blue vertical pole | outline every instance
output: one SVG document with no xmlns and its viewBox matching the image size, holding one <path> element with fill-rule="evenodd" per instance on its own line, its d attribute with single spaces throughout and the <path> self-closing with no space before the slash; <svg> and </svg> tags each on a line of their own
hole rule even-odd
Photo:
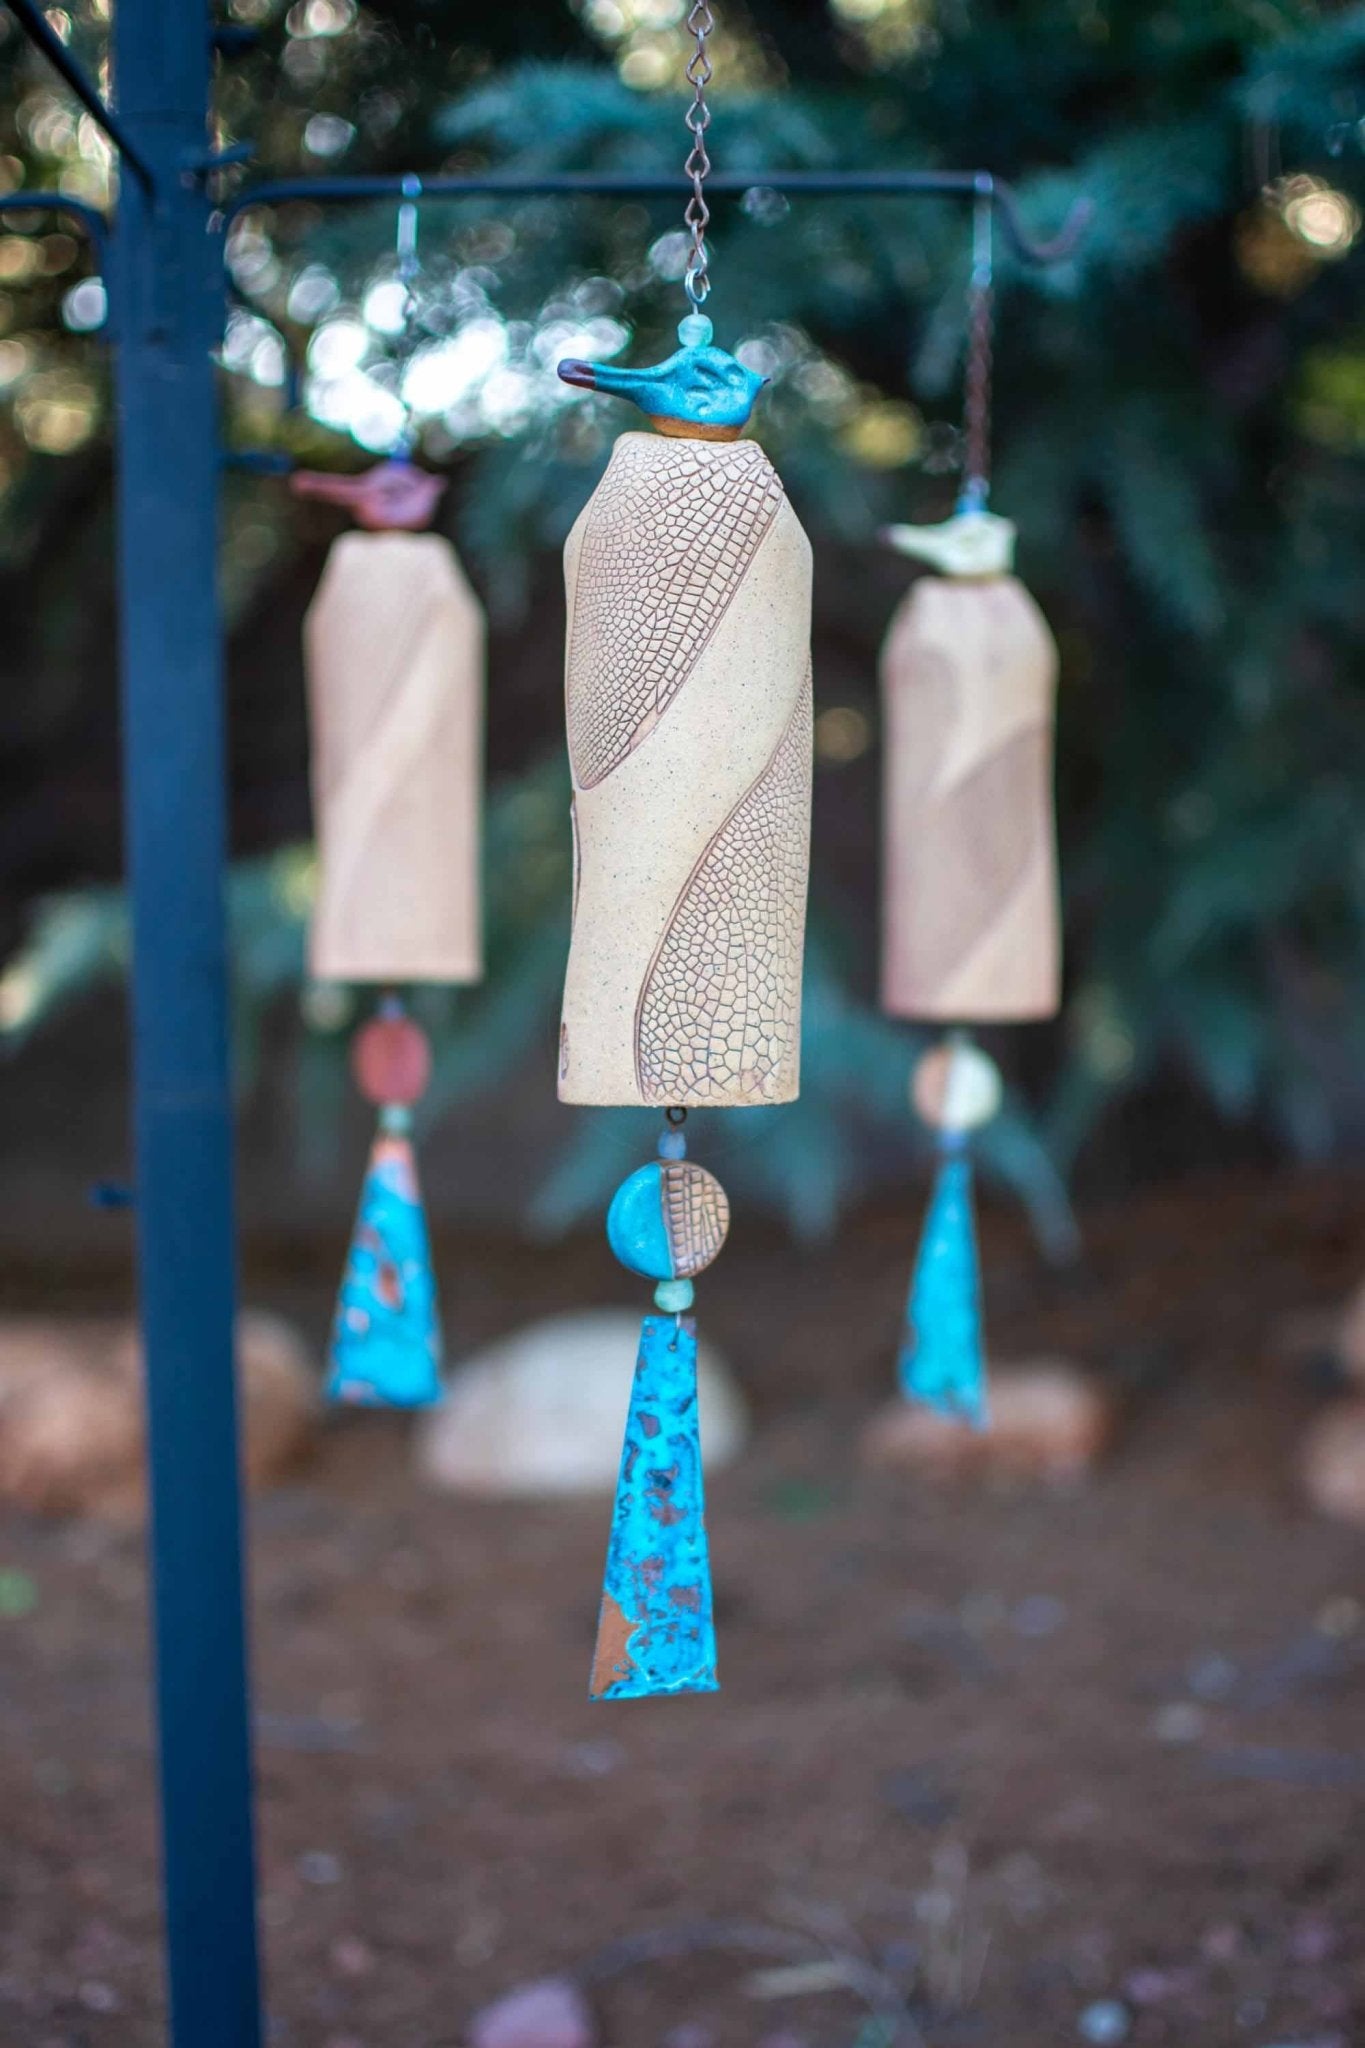
<svg viewBox="0 0 1365 2048">
<path fill-rule="evenodd" d="M 235 1256 L 225 917 L 225 757 L 220 624 L 216 595 L 218 448 L 213 356 L 222 328 L 221 252 L 210 232 L 203 174 L 210 86 L 210 25 L 205 0 L 115 0 L 113 42 L 117 109 L 147 159 L 153 189 L 125 171 L 120 182 L 112 269 L 118 420 L 119 570 L 126 848 L 133 914 L 133 1076 L 141 1303 L 147 1360 L 155 1676 L 171 2029 L 174 2048 L 260 2048 L 260 2022 L 234 1342 Z"/>
</svg>

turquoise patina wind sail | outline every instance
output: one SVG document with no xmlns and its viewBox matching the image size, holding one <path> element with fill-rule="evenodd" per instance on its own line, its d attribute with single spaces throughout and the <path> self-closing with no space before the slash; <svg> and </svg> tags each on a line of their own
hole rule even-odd
<svg viewBox="0 0 1365 2048">
<path fill-rule="evenodd" d="M 407 1111 L 386 1109 L 372 1148 L 338 1301 L 331 1342 L 328 1399 L 366 1406 L 412 1407 L 430 1405 L 440 1398 L 441 1338 L 427 1227 L 419 1190 Z"/>
<path fill-rule="evenodd" d="M 898 1362 L 901 1388 L 905 1396 L 982 1429 L 988 1423 L 979 1262 L 973 1213 L 971 1162 L 964 1148 L 947 1150 L 938 1174 L 913 1271 L 906 1313 L 906 1327 Z"/>
<path fill-rule="evenodd" d="M 608 1550 L 591 1693 L 601 1700 L 716 1690 L 718 1686 L 698 1416 L 695 1324 L 691 1318 L 649 1315 L 643 1319 Z"/>
</svg>

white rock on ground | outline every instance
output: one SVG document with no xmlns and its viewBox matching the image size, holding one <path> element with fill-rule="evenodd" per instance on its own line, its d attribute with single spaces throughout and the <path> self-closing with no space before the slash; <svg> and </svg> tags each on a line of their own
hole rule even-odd
<svg viewBox="0 0 1365 2048">
<path fill-rule="evenodd" d="M 1330 1348 L 1344 1374 L 1358 1386 L 1365 1385 L 1365 1283 L 1362 1283 L 1351 1296 L 1338 1318 Z"/>
<path fill-rule="evenodd" d="M 550 1978 L 520 1986 L 477 2014 L 469 2025 L 469 2048 L 592 2048 L 597 2038 L 592 2017 L 582 1993 L 570 1979 Z"/>
<path fill-rule="evenodd" d="M 0 1319 L 0 1501 L 35 1512 L 135 1522 L 145 1513 L 144 1437 L 141 1340 L 135 1326 L 126 1320 L 13 1317 Z M 244 1426 L 244 1466 L 249 1485 L 267 1484 L 297 1460 L 315 1432 L 318 1406 L 317 1377 L 306 1348 L 293 1328 L 277 1316 L 247 1309 L 238 1319 L 238 1338 Z"/>
<path fill-rule="evenodd" d="M 1365 1526 L 1365 1400 L 1355 1398 L 1336 1402 L 1324 1410 L 1306 1429 L 1298 1450 L 1297 1467 L 1300 1486 L 1311 1506 L 1319 1513 L 1357 1527 Z"/>
<path fill-rule="evenodd" d="M 445 1400 L 425 1421 L 417 1440 L 417 1458 L 422 1475 L 439 1487 L 468 1494 L 521 1497 L 608 1492 L 616 1483 L 640 1329 L 640 1315 L 626 1309 L 579 1311 L 536 1322 L 474 1355 L 452 1376 Z M 703 1461 L 707 1470 L 718 1469 L 739 1454 L 748 1432 L 744 1403 L 728 1368 L 713 1347 L 703 1340 L 699 1345 L 698 1374 Z"/>
<path fill-rule="evenodd" d="M 873 1467 L 921 1472 L 933 1477 L 1056 1482 L 1077 1478 L 1089 1470 L 1109 1446 L 1116 1418 L 1112 1397 L 1089 1376 L 1064 1360 L 1044 1358 L 989 1367 L 990 1426 L 985 1432 L 901 1398 L 890 1403 L 871 1420 L 863 1439 L 863 1460 Z"/>
</svg>

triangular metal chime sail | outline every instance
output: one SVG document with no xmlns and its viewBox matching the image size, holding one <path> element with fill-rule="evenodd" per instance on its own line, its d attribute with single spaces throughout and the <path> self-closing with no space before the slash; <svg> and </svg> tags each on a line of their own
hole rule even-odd
<svg viewBox="0 0 1365 2048">
<path fill-rule="evenodd" d="M 428 1234 L 411 1141 L 405 1132 L 381 1127 L 370 1154 L 333 1326 L 328 1394 L 332 1400 L 362 1405 L 412 1407 L 428 1405 L 440 1399 L 440 1329 Z"/>
<path fill-rule="evenodd" d="M 971 1161 L 964 1150 L 948 1152 L 939 1169 L 911 1281 L 899 1371 L 903 1394 L 954 1418 L 985 1428 L 988 1419 L 978 1254 L 973 1215 Z"/>
<path fill-rule="evenodd" d="M 690 1318 L 649 1315 L 643 1319 L 610 1538 L 590 1695 L 598 1700 L 718 1690 L 698 1417 L 695 1325 Z"/>
</svg>

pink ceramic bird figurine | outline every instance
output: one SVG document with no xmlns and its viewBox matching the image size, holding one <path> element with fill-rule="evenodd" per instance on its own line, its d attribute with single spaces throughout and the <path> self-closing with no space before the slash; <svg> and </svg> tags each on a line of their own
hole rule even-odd
<svg viewBox="0 0 1365 2048">
<path fill-rule="evenodd" d="M 402 459 L 383 461 L 363 473 L 349 475 L 303 470 L 291 476 L 291 488 L 295 494 L 346 507 L 361 527 L 371 531 L 417 531 L 427 526 L 446 487 L 446 480 Z"/>
</svg>

